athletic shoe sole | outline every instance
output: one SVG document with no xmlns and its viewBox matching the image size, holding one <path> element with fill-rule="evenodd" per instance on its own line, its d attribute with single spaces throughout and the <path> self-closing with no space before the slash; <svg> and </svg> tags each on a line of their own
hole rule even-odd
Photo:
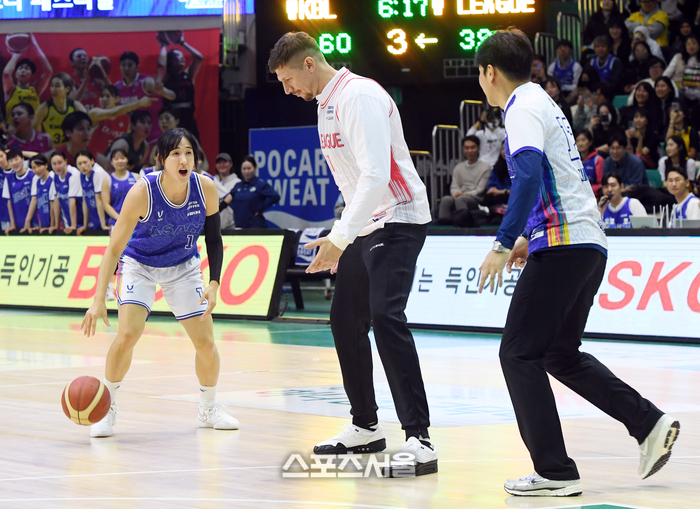
<svg viewBox="0 0 700 509">
<path fill-rule="evenodd" d="M 391 466 L 383 468 L 383 477 L 390 478 L 395 478 L 416 477 L 436 473 L 438 472 L 438 459 L 423 463 L 417 463 L 415 466 L 415 470 L 413 475 L 406 475 L 405 467 L 400 466 L 396 467 Z"/>
<path fill-rule="evenodd" d="M 330 455 L 346 454 L 350 453 L 359 454 L 363 454 L 380 452 L 386 450 L 386 439 L 382 437 L 382 439 L 362 445 L 360 445 L 348 448 L 341 443 L 335 446 L 327 445 L 319 446 L 315 446 L 313 450 L 314 454 L 323 455 L 327 454 Z"/>
<path fill-rule="evenodd" d="M 580 485 L 575 485 L 562 488 L 542 488 L 528 491 L 512 490 L 504 487 L 504 490 L 508 493 L 515 496 L 521 496 L 558 497 L 568 497 L 579 496 L 583 493 Z"/>
<path fill-rule="evenodd" d="M 670 459 L 672 452 L 672 448 L 679 435 L 680 429 L 680 425 L 679 421 L 674 421 L 670 426 L 663 443 L 663 449 L 668 449 L 668 452 L 660 457 L 655 463 L 647 475 L 642 478 L 645 479 L 659 471 Z"/>
</svg>

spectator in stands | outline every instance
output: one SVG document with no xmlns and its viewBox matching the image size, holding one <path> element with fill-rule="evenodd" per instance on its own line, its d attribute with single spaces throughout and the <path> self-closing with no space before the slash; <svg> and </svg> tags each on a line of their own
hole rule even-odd
<svg viewBox="0 0 700 509">
<path fill-rule="evenodd" d="M 659 156 L 658 152 L 660 140 L 657 130 L 650 124 L 648 112 L 645 108 L 639 108 L 634 114 L 633 121 L 625 133 L 627 137 L 627 150 L 631 153 L 636 154 L 642 161 L 647 169 L 656 169 L 658 165 Z"/>
<path fill-rule="evenodd" d="M 674 196 L 676 203 L 673 207 L 671 227 L 680 227 L 679 220 L 689 219 L 690 220 L 700 220 L 700 199 L 690 192 L 690 183 L 685 168 L 677 167 L 667 169 L 666 182 L 666 187 L 670 194 Z"/>
<path fill-rule="evenodd" d="M 638 84 L 642 82 L 647 82 L 653 87 L 655 87 L 656 82 L 663 77 L 663 73 L 666 68 L 666 64 L 661 60 L 653 56 L 648 59 L 648 70 L 649 76 L 646 78 L 635 84 L 635 89 Z M 632 106 L 634 99 L 634 91 L 629 95 L 627 104 Z M 674 96 L 678 95 L 679 91 L 675 85 L 669 80 L 674 91 Z"/>
<path fill-rule="evenodd" d="M 679 27 L 677 31 L 671 31 L 670 43 L 669 46 L 672 55 L 674 55 L 682 51 L 685 45 L 685 41 L 687 37 L 693 34 L 693 30 L 694 28 L 690 21 L 683 19 L 679 23 Z"/>
<path fill-rule="evenodd" d="M 592 116 L 590 131 L 592 135 L 592 145 L 599 154 L 603 157 L 609 156 L 609 145 L 613 134 L 619 131 L 619 126 L 614 109 L 609 103 L 604 103 L 598 107 L 597 113 Z"/>
<path fill-rule="evenodd" d="M 648 181 L 644 164 L 640 158 L 633 154 L 627 151 L 627 139 L 624 133 L 614 133 L 611 138 L 610 147 L 610 156 L 605 159 L 603 169 L 604 175 L 610 173 L 618 173 L 621 178 L 621 183 L 624 183 L 623 192 L 630 190 L 635 186 L 648 185 Z"/>
<path fill-rule="evenodd" d="M 557 57 L 550 65 L 548 69 L 548 75 L 557 78 L 561 83 L 561 89 L 569 102 L 575 100 L 577 86 L 583 70 L 581 65 L 572 58 L 573 46 L 570 40 L 560 39 L 556 44 L 555 48 Z"/>
<path fill-rule="evenodd" d="M 635 89 L 632 106 L 625 107 L 620 111 L 622 120 L 621 123 L 625 128 L 629 127 L 630 123 L 634 120 L 634 116 L 639 108 L 643 108 L 647 110 L 648 117 L 652 125 L 658 126 L 663 125 L 663 111 L 653 86 L 645 81 L 641 81 Z"/>
<path fill-rule="evenodd" d="M 631 52 L 631 39 L 623 18 L 621 14 L 619 18 L 614 20 L 609 23 L 608 35 L 609 35 L 611 42 L 611 53 L 619 59 L 624 64 L 630 60 Z"/>
<path fill-rule="evenodd" d="M 263 215 L 263 211 L 280 201 L 280 196 L 267 182 L 256 176 L 257 165 L 253 156 L 246 156 L 241 166 L 243 180 L 235 185 L 230 194 L 220 202 L 220 211 L 224 210 L 230 203 L 233 210 L 236 227 L 245 229 L 252 228 L 267 228 L 267 223 Z"/>
<path fill-rule="evenodd" d="M 623 89 L 625 93 L 629 93 L 635 89 L 636 84 L 649 77 L 649 68 L 651 55 L 649 47 L 647 43 L 642 41 L 637 41 L 633 43 L 632 60 L 626 65 L 624 81 L 625 85 Z"/>
<path fill-rule="evenodd" d="M 602 82 L 608 83 L 617 91 L 621 86 L 624 75 L 624 70 L 623 63 L 616 57 L 610 53 L 610 38 L 606 35 L 602 35 L 595 38 L 594 43 L 594 51 L 596 56 L 590 59 L 590 65 L 596 70 L 598 78 Z"/>
<path fill-rule="evenodd" d="M 596 70 L 589 64 L 583 68 L 583 70 L 577 91 L 578 96 L 576 104 L 572 107 L 573 125 L 573 130 L 588 129 L 590 126 L 591 117 L 595 109 L 595 99 L 593 92 L 599 87 L 600 83 Z"/>
<path fill-rule="evenodd" d="M 9 232 L 17 230 L 25 225 L 31 200 L 31 188 L 33 175 L 24 164 L 24 158 L 21 151 L 17 149 L 11 149 L 6 152 L 7 161 L 13 173 L 5 174 L 5 180 L 3 188 L 3 198 L 7 204 L 9 219 L 5 233 L 9 235 Z M 38 222 L 35 217 L 32 226 L 38 226 Z"/>
<path fill-rule="evenodd" d="M 227 153 L 221 153 L 216 156 L 215 162 L 216 174 L 215 179 L 229 194 L 237 183 L 241 181 L 237 174 L 232 171 L 233 165 L 231 156 Z M 221 230 L 235 228 L 233 209 L 229 208 L 221 211 Z M 220 199 L 225 198 L 220 195 Z"/>
<path fill-rule="evenodd" d="M 550 75 L 545 82 L 545 90 L 550 97 L 558 104 L 570 125 L 573 124 L 571 109 L 563 96 L 562 85 L 559 79 Z"/>
<path fill-rule="evenodd" d="M 467 132 L 467 136 L 475 135 L 479 140 L 479 158 L 487 163 L 492 167 L 498 159 L 501 148 L 505 139 L 505 130 L 502 124 L 502 113 L 500 108 L 489 106 L 482 112 L 481 117 Z"/>
<path fill-rule="evenodd" d="M 450 188 L 451 195 L 443 196 L 440 204 L 438 224 L 451 224 L 453 211 L 477 209 L 483 201 L 491 171 L 489 164 L 479 159 L 480 139 L 473 135 L 464 137 L 462 148 L 466 160 L 457 164 L 453 170 L 452 181 Z"/>
<path fill-rule="evenodd" d="M 615 22 L 625 22 L 625 17 L 619 10 L 617 3 L 611 0 L 601 0 L 599 3 L 599 10 L 590 16 L 587 22 L 582 35 L 583 44 L 587 46 L 591 45 L 596 37 L 602 35 L 607 35 L 610 27 Z"/>
<path fill-rule="evenodd" d="M 509 199 L 512 182 L 509 174 L 503 146 L 498 159 L 494 165 L 487 184 L 487 189 L 483 204 L 491 208 L 493 212 L 496 207 L 506 205 Z M 502 206 L 502 215 L 506 212 Z"/>
<path fill-rule="evenodd" d="M 32 180 L 31 191 L 31 200 L 24 226 L 19 232 L 33 233 L 32 219 L 38 222 L 39 233 L 53 233 L 57 226 L 57 218 L 54 214 L 53 202 L 55 198 L 54 174 L 50 170 L 47 158 L 41 154 L 36 154 L 31 158 L 30 163 L 34 176 Z"/>
<path fill-rule="evenodd" d="M 664 75 L 656 80 L 655 87 L 655 91 L 656 95 L 659 100 L 663 115 L 663 126 L 660 127 L 660 132 L 665 133 L 667 132 L 670 120 L 670 110 L 679 108 L 682 103 L 684 106 L 684 101 L 678 97 L 678 92 L 676 89 L 675 85 L 672 80 Z"/>
<path fill-rule="evenodd" d="M 649 48 L 651 55 L 656 57 L 665 62 L 665 58 L 660 45 L 652 38 L 649 35 L 649 31 L 648 27 L 639 25 L 634 29 L 632 46 L 634 47 L 635 43 L 640 42 L 645 42 Z"/>
<path fill-rule="evenodd" d="M 603 170 L 604 158 L 599 155 L 597 150 L 593 145 L 593 137 L 590 131 L 586 130 L 582 130 L 577 132 L 575 137 L 576 143 L 585 171 L 594 193 L 597 195 L 602 185 Z"/>
<path fill-rule="evenodd" d="M 604 178 L 603 195 L 598 204 L 604 223 L 606 228 L 632 228 L 630 217 L 647 216 L 644 206 L 636 198 L 623 197 L 622 193 L 624 188 L 623 180 L 618 173 L 607 173 Z"/>
<path fill-rule="evenodd" d="M 672 136 L 677 135 L 681 136 L 688 152 L 689 157 L 695 159 L 700 149 L 700 138 L 696 129 L 688 124 L 688 109 L 679 104 L 677 110 L 673 108 L 670 112 L 669 126 L 666 135 L 666 140 Z"/>
<path fill-rule="evenodd" d="M 666 180 L 667 169 L 678 167 L 686 169 L 686 173 L 691 180 L 697 180 L 696 175 L 696 161 L 692 158 L 688 158 L 688 153 L 683 140 L 681 136 L 675 135 L 667 139 L 665 145 L 666 155 L 659 160 L 658 169 L 661 179 Z"/>
<path fill-rule="evenodd" d="M 688 68 L 692 69 L 697 67 L 698 63 L 698 53 L 700 46 L 698 39 L 695 35 L 689 35 L 685 40 L 684 44 L 680 52 L 675 54 L 665 71 L 663 75 L 668 77 L 681 88 L 685 85 L 684 81 L 685 69 Z"/>
<path fill-rule="evenodd" d="M 531 68 L 531 77 L 530 81 L 538 84 L 544 88 L 546 82 L 547 76 L 546 71 L 547 67 L 546 64 L 546 60 L 544 56 L 536 54 L 533 61 Z"/>
<path fill-rule="evenodd" d="M 641 0 L 641 9 L 631 14 L 625 22 L 629 31 L 634 33 L 634 29 L 639 26 L 644 26 L 648 27 L 650 37 L 656 40 L 661 47 L 668 46 L 668 29 L 670 25 L 668 15 L 660 9 L 657 0 Z"/>
</svg>

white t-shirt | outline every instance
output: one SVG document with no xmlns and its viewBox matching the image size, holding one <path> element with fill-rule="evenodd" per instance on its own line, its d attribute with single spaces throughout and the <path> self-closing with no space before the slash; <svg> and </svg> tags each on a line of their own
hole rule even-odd
<svg viewBox="0 0 700 509">
<path fill-rule="evenodd" d="M 696 166 L 696 160 L 689 158 L 686 163 L 686 167 L 687 175 L 688 179 L 692 180 L 696 180 L 696 175 L 697 171 Z M 666 168 L 667 164 L 668 156 L 665 156 L 659 159 L 659 165 L 658 169 L 662 180 L 666 181 Z"/>
<path fill-rule="evenodd" d="M 482 125 L 478 131 L 473 125 L 467 132 L 467 135 L 474 135 L 480 140 L 479 153 L 479 158 L 489 164 L 492 169 L 498 159 L 506 135 L 504 127 L 497 127 L 492 130 L 488 127 Z"/>
<path fill-rule="evenodd" d="M 387 92 L 376 81 L 351 73 L 347 68 L 341 68 L 318 96 L 318 127 L 322 150 L 334 178 L 347 204 L 340 219 L 335 222 L 328 239 L 343 250 L 359 236 L 366 236 L 390 222 L 416 224 L 427 224 L 431 219 L 426 189 L 414 166 L 404 137 L 400 116 L 396 105 Z"/>
<path fill-rule="evenodd" d="M 240 182 L 240 178 L 236 174 L 232 173 L 222 180 L 219 174 L 215 175 L 214 180 L 217 185 L 217 189 L 220 200 L 226 197 L 234 187 L 236 183 Z M 233 229 L 235 226 L 235 222 L 232 207 L 227 207 L 220 213 L 221 223 L 221 229 Z"/>
<path fill-rule="evenodd" d="M 700 219 L 700 199 L 691 192 L 682 202 L 674 205 L 672 214 L 673 222 L 672 227 L 680 227 L 676 223 L 677 220 L 682 219 L 696 220 Z"/>
</svg>

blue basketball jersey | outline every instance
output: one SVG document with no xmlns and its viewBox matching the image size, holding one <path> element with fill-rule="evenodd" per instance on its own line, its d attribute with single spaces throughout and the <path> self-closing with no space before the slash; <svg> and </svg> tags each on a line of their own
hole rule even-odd
<svg viewBox="0 0 700 509">
<path fill-rule="evenodd" d="M 111 181 L 110 188 L 111 205 L 117 213 L 121 213 L 122 206 L 125 198 L 131 187 L 136 184 L 137 178 L 132 172 L 127 172 L 125 179 L 118 179 L 114 173 L 110 177 Z M 107 220 L 109 225 L 113 225 L 116 224 L 116 220 L 110 216 Z"/>
<path fill-rule="evenodd" d="M 18 177 L 14 171 L 7 175 L 5 179 L 5 186 L 3 189 L 3 196 L 10 200 L 14 217 L 16 227 L 18 230 L 24 227 L 25 222 L 31 201 L 31 191 L 33 172 L 26 170 L 22 177 Z M 33 227 L 38 227 L 38 221 L 35 215 L 31 223 Z"/>
<path fill-rule="evenodd" d="M 109 177 L 105 170 L 95 164 L 88 177 L 81 173 L 80 180 L 82 189 L 83 199 L 87 205 L 88 213 L 88 217 L 84 219 L 87 221 L 87 228 L 93 230 L 97 230 L 101 229 L 101 224 L 99 218 L 96 201 L 95 194 L 101 194 L 102 184 L 103 180 Z"/>
<path fill-rule="evenodd" d="M 7 176 L 12 173 L 12 170 L 0 170 L 0 222 L 9 222 L 9 215 L 7 205 L 8 200 L 3 197 L 3 190 Z"/>
<path fill-rule="evenodd" d="M 53 201 L 55 193 L 54 182 L 54 176 L 53 172 L 50 172 L 46 180 L 42 182 L 41 178 L 35 175 L 33 179 L 31 193 L 32 197 L 37 197 L 37 208 L 36 210 L 40 227 L 47 228 L 51 226 L 51 204 Z"/>
<path fill-rule="evenodd" d="M 61 211 L 61 215 L 64 227 L 70 227 L 77 228 L 83 226 L 82 195 L 82 189 L 80 181 L 81 173 L 75 168 L 70 165 L 67 169 L 64 179 L 55 174 L 54 183 L 56 191 L 56 199 L 58 199 Z M 76 199 L 76 225 L 71 225 L 70 206 L 70 198 Z"/>
<path fill-rule="evenodd" d="M 673 216 L 672 218 L 673 222 L 672 227 L 678 227 L 681 225 L 676 221 L 681 220 L 691 220 L 700 219 L 700 212 L 699 208 L 700 200 L 698 197 L 691 193 L 679 204 L 675 204 L 673 207 Z"/>
<path fill-rule="evenodd" d="M 206 202 L 199 174 L 191 173 L 188 185 L 187 199 L 180 205 L 173 204 L 165 195 L 160 182 L 162 171 L 157 171 L 142 177 L 147 184 L 148 202 L 148 210 L 144 218 L 140 218 L 123 254 L 147 266 L 158 267 L 172 267 L 183 263 L 195 256 L 199 257 L 197 246 L 197 240 L 203 229 L 206 216 Z"/>
<path fill-rule="evenodd" d="M 574 85 L 574 68 L 576 61 L 572 58 L 569 64 L 565 67 L 561 67 L 558 58 L 554 61 L 554 70 L 553 74 L 560 80 L 562 85 Z"/>
<path fill-rule="evenodd" d="M 623 204 L 618 211 L 612 211 L 609 204 L 605 209 L 603 215 L 603 220 L 607 228 L 630 228 L 632 227 L 630 218 L 633 216 L 630 206 L 630 199 L 626 196 L 623 200 Z"/>
<path fill-rule="evenodd" d="M 601 82 L 608 82 L 610 79 L 612 68 L 614 63 L 618 58 L 611 54 L 608 57 L 608 58 L 604 64 L 599 65 L 598 59 L 599 60 L 597 56 L 592 58 L 590 62 L 591 64 L 596 70 Z"/>
</svg>

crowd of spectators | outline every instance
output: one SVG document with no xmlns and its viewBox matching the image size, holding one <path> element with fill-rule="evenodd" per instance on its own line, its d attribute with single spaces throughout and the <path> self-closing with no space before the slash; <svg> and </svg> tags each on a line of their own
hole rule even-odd
<svg viewBox="0 0 700 509">
<path fill-rule="evenodd" d="M 574 131 L 577 145 L 585 171 L 599 202 L 605 225 L 609 227 L 632 227 L 630 217 L 645 215 L 663 207 L 672 208 L 674 219 L 700 219 L 700 207 L 695 194 L 700 176 L 696 159 L 700 144 L 700 64 L 698 60 L 700 25 L 699 0 L 658 0 L 625 1 L 622 8 L 611 0 L 601 0 L 582 31 L 581 55 L 574 54 L 574 41 L 558 40 L 555 46 L 556 57 L 549 63 L 543 55 L 536 55 L 531 70 L 531 81 L 540 85 L 560 108 Z M 480 120 L 468 132 L 463 144 L 466 161 L 455 168 L 450 193 L 442 199 L 437 223 L 469 226 L 496 223 L 507 205 L 508 192 L 506 186 L 498 187 L 506 162 L 499 170 L 496 156 L 505 136 L 498 111 L 486 110 Z M 474 152 L 481 142 L 481 159 L 492 167 L 489 184 L 482 185 L 478 162 L 467 156 L 467 150 Z M 492 201 L 496 195 L 500 200 L 497 204 Z"/>
</svg>

